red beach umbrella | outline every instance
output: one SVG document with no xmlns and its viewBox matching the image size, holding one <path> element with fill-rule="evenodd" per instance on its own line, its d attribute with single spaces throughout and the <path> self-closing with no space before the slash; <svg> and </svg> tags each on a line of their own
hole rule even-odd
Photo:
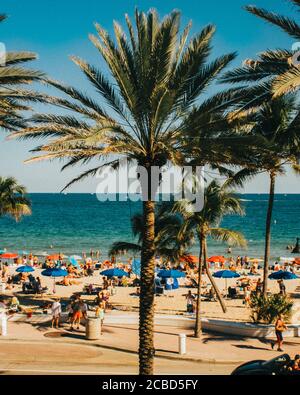
<svg viewBox="0 0 300 395">
<path fill-rule="evenodd" d="M 50 260 L 58 260 L 60 256 L 58 254 L 55 254 L 47 256 L 47 259 Z"/>
<path fill-rule="evenodd" d="M 66 258 L 67 256 L 63 254 L 53 254 L 46 257 L 48 258 L 46 259 L 55 261 Z"/>
<path fill-rule="evenodd" d="M 222 256 L 213 256 L 209 258 L 208 261 L 208 262 L 213 263 L 224 263 L 226 262 L 226 258 Z"/>
<path fill-rule="evenodd" d="M 6 252 L 8 253 L 1 254 L 0 257 L 2 259 L 14 259 L 18 257 L 18 254 L 12 253 Z"/>
<path fill-rule="evenodd" d="M 189 255 L 182 257 L 180 259 L 181 262 L 186 262 L 192 264 L 197 264 L 199 262 L 199 258 L 195 256 Z"/>
</svg>

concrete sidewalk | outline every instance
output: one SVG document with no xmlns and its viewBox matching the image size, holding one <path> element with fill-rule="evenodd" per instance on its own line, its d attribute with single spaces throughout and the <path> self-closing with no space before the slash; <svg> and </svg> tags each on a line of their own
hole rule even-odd
<svg viewBox="0 0 300 395">
<path fill-rule="evenodd" d="M 225 335 L 205 333 L 201 339 L 194 339 L 192 331 L 183 331 L 179 328 L 162 326 L 156 326 L 154 336 L 156 353 L 156 357 L 161 358 L 220 364 L 225 364 L 232 363 L 236 364 L 255 359 L 270 359 L 280 354 L 278 352 L 271 349 L 271 341 L 264 339 L 251 339 Z M 138 347 L 138 330 L 137 325 L 104 325 L 103 334 L 100 340 L 96 341 L 89 341 L 85 340 L 85 329 L 82 325 L 79 331 L 69 331 L 69 325 L 65 324 L 58 330 L 52 329 L 50 323 L 30 323 L 10 322 L 8 329 L 8 336 L 4 337 L 0 337 L 0 345 L 2 341 L 37 343 L 61 343 L 76 344 L 79 346 L 91 346 L 120 351 L 127 353 L 137 353 Z M 300 339 L 295 338 L 286 340 L 284 350 L 292 356 L 300 352 Z M 184 332 L 187 336 L 187 355 L 178 355 L 178 335 Z"/>
</svg>

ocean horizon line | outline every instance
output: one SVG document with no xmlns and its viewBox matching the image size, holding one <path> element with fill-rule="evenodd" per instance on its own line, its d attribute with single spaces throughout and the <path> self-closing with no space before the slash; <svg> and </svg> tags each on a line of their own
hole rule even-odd
<svg viewBox="0 0 300 395">
<path fill-rule="evenodd" d="M 127 195 L 138 196 L 142 194 L 137 194 L 117 193 L 107 194 L 103 193 L 89 192 L 27 192 L 28 195 L 57 195 L 106 195 L 110 196 L 115 195 Z M 248 195 L 246 196 L 253 195 L 264 195 L 268 196 L 269 194 L 270 193 L 248 192 L 238 192 L 235 194 L 240 195 Z M 281 192 L 283 193 L 275 193 L 275 196 L 285 196 L 296 195 L 300 195 L 300 192 L 291 192 L 285 193 Z M 168 193 L 165 193 L 161 195 L 168 195 Z"/>
</svg>

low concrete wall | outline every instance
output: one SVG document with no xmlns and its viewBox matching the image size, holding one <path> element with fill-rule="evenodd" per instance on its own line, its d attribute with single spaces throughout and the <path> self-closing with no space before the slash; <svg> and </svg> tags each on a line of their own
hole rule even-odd
<svg viewBox="0 0 300 395">
<path fill-rule="evenodd" d="M 226 321 L 220 320 L 203 319 L 202 324 L 203 330 L 208 331 L 216 332 L 217 333 L 235 335 L 247 338 L 267 338 L 275 336 L 274 325 L 263 325 L 247 323 Z M 283 333 L 287 337 L 300 337 L 300 325 L 289 325 L 287 331 Z"/>
<path fill-rule="evenodd" d="M 266 338 L 275 336 L 274 329 L 274 325 L 260 325 L 249 323 L 203 318 L 202 321 L 202 326 L 204 331 L 238 336 L 248 338 Z M 195 323 L 195 319 L 191 317 L 164 315 L 155 315 L 155 325 L 160 326 L 169 326 L 179 328 L 183 330 L 193 330 Z M 117 314 L 107 314 L 105 317 L 105 325 L 138 325 L 138 314 Z M 47 314 L 34 314 L 30 319 L 24 314 L 15 314 L 9 318 L 9 321 L 25 322 L 39 324 L 45 323 L 51 320 L 51 315 Z M 300 337 L 300 324 L 294 324 L 292 325 L 288 325 L 288 330 L 284 333 L 285 337 Z M 66 321 L 67 317 L 67 313 L 62 313 L 62 321 Z"/>
</svg>

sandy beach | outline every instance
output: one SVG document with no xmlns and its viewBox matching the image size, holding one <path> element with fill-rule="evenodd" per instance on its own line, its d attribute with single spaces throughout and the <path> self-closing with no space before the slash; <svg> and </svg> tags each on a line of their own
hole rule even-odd
<svg viewBox="0 0 300 395">
<path fill-rule="evenodd" d="M 93 277 L 83 277 L 74 279 L 77 284 L 66 286 L 56 284 L 56 292 L 53 294 L 53 289 L 54 279 L 47 277 L 41 275 L 41 269 L 35 268 L 34 277 L 40 276 L 43 287 L 47 287 L 48 291 L 42 296 L 27 295 L 23 294 L 21 285 L 14 285 L 13 290 L 6 290 L 2 296 L 9 298 L 14 295 L 18 297 L 21 305 L 25 308 L 38 306 L 44 301 L 50 301 L 57 297 L 61 298 L 64 301 L 68 301 L 74 293 L 81 293 L 86 285 L 93 284 L 94 287 L 101 287 L 103 284 L 102 277 L 99 270 L 95 271 Z M 223 313 L 218 301 L 214 302 L 202 301 L 202 313 L 203 317 L 212 318 L 217 318 L 236 321 L 251 321 L 250 316 L 250 309 L 243 304 L 243 297 L 236 299 L 225 299 L 227 310 L 226 314 Z M 195 295 L 198 291 L 194 288 L 187 288 L 185 285 L 185 279 L 179 279 L 181 285 L 179 289 L 171 291 L 165 291 L 164 295 L 157 295 L 155 298 L 155 312 L 161 314 L 186 315 L 186 300 L 185 296 L 190 289 Z M 109 302 L 113 309 L 124 311 L 138 311 L 139 302 L 139 298 L 131 295 L 136 292 L 136 287 L 115 287 L 116 293 L 110 296 Z M 296 303 L 300 296 L 300 280 L 285 281 L 287 293 Z M 269 290 L 273 293 L 278 293 L 279 289 L 277 281 L 273 281 L 269 280 Z M 222 293 L 225 294 L 225 279 L 214 279 Z M 95 297 L 83 294 L 82 298 L 92 306 Z M 227 286 L 235 286 L 238 279 L 227 279 Z M 15 274 L 17 267 L 10 266 L 9 270 L 10 274 Z M 210 286 L 208 277 L 205 275 L 202 279 Z M 261 277 L 257 276 L 251 279 L 254 281 Z M 57 284 L 61 279 L 56 279 Z M 260 271 L 261 276 L 262 278 L 262 271 Z"/>
</svg>

